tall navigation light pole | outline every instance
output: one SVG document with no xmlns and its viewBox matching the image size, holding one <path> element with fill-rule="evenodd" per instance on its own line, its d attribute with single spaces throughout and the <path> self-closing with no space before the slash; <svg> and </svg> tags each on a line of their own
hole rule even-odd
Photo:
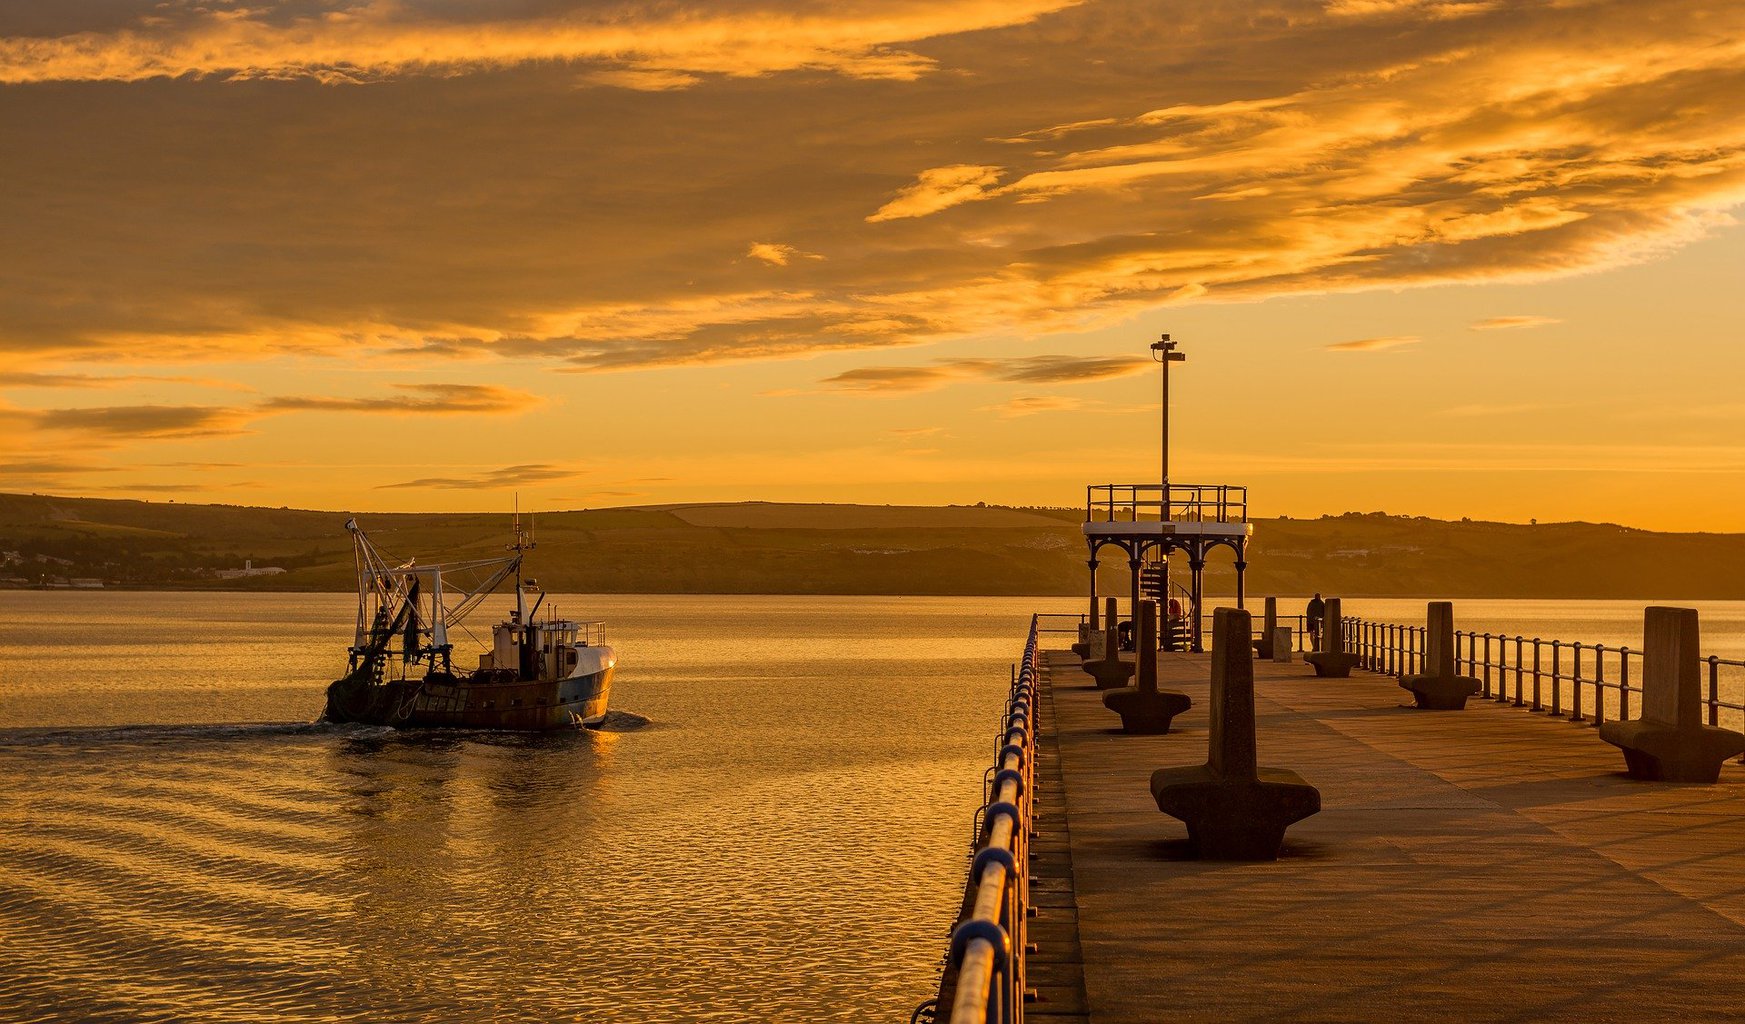
<svg viewBox="0 0 1745 1024">
<path fill-rule="evenodd" d="M 1169 517 L 1169 454 L 1170 444 L 1169 433 L 1170 411 L 1169 397 L 1170 363 L 1186 360 L 1185 353 L 1177 351 L 1177 344 L 1171 340 L 1170 334 L 1164 332 L 1159 340 L 1150 346 L 1152 358 L 1161 364 L 1161 398 L 1160 521 L 1167 521 Z"/>
</svg>

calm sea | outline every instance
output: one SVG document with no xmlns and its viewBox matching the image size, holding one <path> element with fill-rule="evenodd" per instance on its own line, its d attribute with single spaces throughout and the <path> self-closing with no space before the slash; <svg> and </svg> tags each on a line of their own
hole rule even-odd
<svg viewBox="0 0 1745 1024">
<path fill-rule="evenodd" d="M 621 660 L 607 729 L 549 736 L 429 733 L 311 725 L 350 639 L 352 600 L 344 595 L 244 595 L 0 592 L 0 1020 L 225 1021 L 900 1021 L 929 992 L 960 891 L 968 831 L 1001 700 L 1031 610 L 1079 612 L 1083 602 L 1066 598 L 555 597 L 566 614 L 606 618 Z M 1460 625 L 1605 643 L 1640 643 L 1640 602 L 1459 602 Z M 1745 603 L 1705 603 L 1705 647 L 1725 656 L 1745 655 Z M 1423 602 L 1351 601 L 1350 612 L 1412 621 Z"/>
<path fill-rule="evenodd" d="M 0 1020 L 229 1021 L 752 1021 L 901 1020 L 930 991 L 959 895 L 970 826 L 1008 678 L 1036 602 L 1025 598 L 554 597 L 566 614 L 605 618 L 621 661 L 607 730 L 534 737 L 312 726 L 350 637 L 352 604 L 348 596 L 15 592 L 0 594 Z"/>
</svg>

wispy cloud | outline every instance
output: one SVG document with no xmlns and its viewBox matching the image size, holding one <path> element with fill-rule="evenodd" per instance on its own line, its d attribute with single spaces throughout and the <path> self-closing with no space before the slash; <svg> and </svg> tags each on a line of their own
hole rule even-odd
<svg viewBox="0 0 1745 1024">
<path fill-rule="evenodd" d="M 865 219 L 869 222 L 875 222 L 926 216 L 962 203 L 990 197 L 989 189 L 999 180 L 1002 170 L 998 167 L 963 164 L 922 170 L 915 183 L 900 190 L 897 195 Z"/>
<path fill-rule="evenodd" d="M 746 256 L 775 266 L 785 266 L 795 259 L 821 260 L 825 258 L 818 254 L 804 252 L 790 245 L 774 243 L 754 243 L 747 250 Z"/>
<path fill-rule="evenodd" d="M 0 476 L 12 486 L 26 485 L 50 479 L 57 483 L 67 476 L 114 472 L 114 467 L 102 466 L 80 459 L 41 459 L 0 462 Z"/>
<path fill-rule="evenodd" d="M 422 383 L 392 385 L 401 394 L 359 397 L 283 396 L 269 399 L 255 407 L 263 412 L 313 411 L 388 414 L 458 415 L 511 413 L 524 410 L 538 404 L 540 400 L 529 393 L 491 385 Z"/>
<path fill-rule="evenodd" d="M 1327 350 L 1337 352 L 1365 352 L 1390 350 L 1419 343 L 1421 338 L 1414 336 L 1382 336 L 1335 343 L 1324 346 Z"/>
<path fill-rule="evenodd" d="M 1038 355 L 1007 360 L 987 359 L 950 359 L 924 365 L 883 365 L 855 368 L 824 379 L 818 385 L 825 390 L 870 393 L 901 393 L 932 389 L 955 380 L 977 379 L 1029 384 L 1083 383 L 1130 375 L 1144 371 L 1150 364 L 1144 359 L 1122 356 Z"/>
<path fill-rule="evenodd" d="M 171 439 L 220 436 L 239 433 L 251 417 L 246 410 L 225 407 L 149 405 L 53 409 L 34 415 L 37 428 L 52 431 L 67 431 L 112 438 Z"/>
<path fill-rule="evenodd" d="M 1513 315 L 1492 317 L 1476 321 L 1470 325 L 1470 329 L 1475 330 L 1523 329 L 1557 324 L 1563 322 L 1557 318 L 1534 315 Z"/>
<path fill-rule="evenodd" d="M 130 440 L 164 440 L 219 437 L 244 433 L 248 425 L 264 417 L 303 412 L 323 412 L 377 415 L 496 415 L 522 412 L 541 401 L 528 393 L 492 385 L 421 383 L 391 385 L 396 394 L 356 397 L 278 396 L 249 405 L 215 406 L 148 404 L 36 409 L 3 408 L 0 418 L 13 421 L 17 430 L 82 435 L 105 445 Z M 224 463 L 181 463 L 188 468 L 228 465 Z"/>
<path fill-rule="evenodd" d="M 617 8 L 579 9 L 544 17 L 506 17 L 500 5 L 462 0 L 440 5 L 386 0 L 358 0 L 340 9 L 306 14 L 291 5 L 212 6 L 162 5 L 121 28 L 0 40 L 0 82 L 21 83 L 66 80 L 134 81 L 158 77 L 219 76 L 229 80 L 306 78 L 330 84 L 358 83 L 403 75 L 459 75 L 537 62 L 594 62 L 586 80 L 633 89 L 665 90 L 692 85 L 700 75 L 750 76 L 812 68 L 858 78 L 911 80 L 933 68 L 932 59 L 896 47 L 938 36 L 1022 24 L 1073 0 L 890 2 L 853 5 L 725 4 L 691 10 Z"/>
<path fill-rule="evenodd" d="M 230 390 L 249 390 L 231 382 L 208 377 L 175 376 L 151 374 L 118 374 L 106 375 L 75 372 L 0 371 L 0 389 L 40 388 L 45 389 L 87 389 L 118 388 L 145 383 L 171 383 L 223 388 Z"/>
<path fill-rule="evenodd" d="M 426 477 L 388 484 L 378 485 L 377 489 L 430 489 L 495 490 L 568 480 L 582 475 L 582 470 L 553 464 L 538 463 L 509 466 L 462 476 Z"/>
</svg>

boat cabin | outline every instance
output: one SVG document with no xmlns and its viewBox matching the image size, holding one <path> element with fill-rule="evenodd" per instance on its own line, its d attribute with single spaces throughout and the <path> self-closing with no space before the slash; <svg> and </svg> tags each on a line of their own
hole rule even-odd
<svg viewBox="0 0 1745 1024">
<path fill-rule="evenodd" d="M 521 627 L 519 612 L 511 612 L 509 619 L 493 626 L 493 650 L 479 654 L 479 671 L 505 670 L 518 672 L 521 679 L 563 679 L 573 673 L 579 662 L 578 650 L 604 642 L 603 622 L 552 618 Z"/>
</svg>

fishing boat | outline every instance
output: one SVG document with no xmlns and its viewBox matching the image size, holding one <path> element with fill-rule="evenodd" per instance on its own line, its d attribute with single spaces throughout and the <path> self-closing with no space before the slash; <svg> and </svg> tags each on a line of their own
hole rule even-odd
<svg viewBox="0 0 1745 1024">
<path fill-rule="evenodd" d="M 428 564 L 387 558 L 353 518 L 344 524 L 353 539 L 358 581 L 357 620 L 348 673 L 328 686 L 323 721 L 414 728 L 439 727 L 533 731 L 595 726 L 605 717 L 616 656 L 605 642 L 603 622 L 560 618 L 554 605 L 539 617 L 547 596 L 522 573 L 524 557 L 535 545 L 530 531 L 524 533 L 517 513 L 507 556 L 487 559 Z M 488 646 L 465 625 L 466 617 L 512 580 L 515 606 L 491 627 Z M 479 644 L 476 667 L 463 667 L 452 643 L 457 632 Z"/>
</svg>

